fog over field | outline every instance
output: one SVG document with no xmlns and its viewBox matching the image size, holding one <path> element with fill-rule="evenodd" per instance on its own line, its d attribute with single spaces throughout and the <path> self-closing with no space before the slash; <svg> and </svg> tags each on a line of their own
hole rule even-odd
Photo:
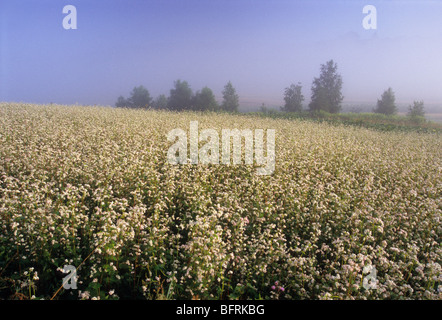
<svg viewBox="0 0 442 320">
<path fill-rule="evenodd" d="M 392 87 L 396 94 L 397 102 L 406 105 L 421 99 L 435 112 L 442 112 L 442 60 L 439 55 L 442 50 L 442 1 L 306 1 L 222 0 L 200 1 L 196 0 L 176 1 L 169 0 L 139 1 L 89 1 L 73 0 L 68 3 L 76 8 L 76 29 L 64 29 L 63 22 L 68 13 L 61 12 L 66 3 L 55 4 L 51 1 L 1 1 L 0 6 L 0 101 L 97 105 L 114 105 L 117 97 L 128 93 L 134 86 L 144 85 L 154 97 L 168 93 L 176 79 L 187 80 L 194 91 L 208 85 L 220 101 L 223 86 L 230 80 L 240 96 L 240 110 L 247 111 L 265 105 L 275 107 L 283 104 L 283 90 L 292 83 L 301 83 L 308 103 L 312 81 L 319 73 L 319 65 L 330 59 L 336 61 L 343 80 L 344 104 L 375 104 L 385 88 Z M 376 29 L 365 29 L 363 7 L 373 5 L 376 9 Z"/>
</svg>

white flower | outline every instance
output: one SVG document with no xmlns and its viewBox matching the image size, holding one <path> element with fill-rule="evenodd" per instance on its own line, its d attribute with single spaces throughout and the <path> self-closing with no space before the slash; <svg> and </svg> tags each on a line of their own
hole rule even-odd
<svg viewBox="0 0 442 320">
<path fill-rule="evenodd" d="M 90 293 L 87 291 L 83 292 L 79 291 L 79 295 L 80 299 L 85 300 L 86 300 L 90 298 Z"/>
<path fill-rule="evenodd" d="M 363 272 L 365 274 L 370 273 L 372 271 L 373 267 L 372 265 L 366 265 L 365 267 L 364 265 Z"/>
</svg>

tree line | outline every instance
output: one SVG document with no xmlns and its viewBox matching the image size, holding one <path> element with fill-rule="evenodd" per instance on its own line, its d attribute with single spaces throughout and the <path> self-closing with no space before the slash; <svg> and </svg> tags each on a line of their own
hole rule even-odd
<svg viewBox="0 0 442 320">
<path fill-rule="evenodd" d="M 337 73 L 337 64 L 332 60 L 321 65 L 319 78 L 314 78 L 311 89 L 311 101 L 308 106 L 308 110 L 312 112 L 323 111 L 331 113 L 338 113 L 342 110 L 341 102 L 343 101 L 342 88 L 342 79 L 341 75 Z M 297 85 L 293 84 L 289 87 L 285 88 L 284 95 L 285 104 L 280 110 L 288 112 L 302 112 L 304 97 L 302 93 L 302 85 L 298 81 Z M 392 88 L 388 88 L 377 101 L 377 105 L 373 110 L 374 113 L 379 113 L 387 115 L 395 115 L 398 111 L 395 101 L 395 95 Z M 414 117 L 421 117 L 425 114 L 423 101 L 415 101 L 408 107 L 408 115 Z"/>
<path fill-rule="evenodd" d="M 173 110 L 178 111 L 187 110 L 202 111 L 206 110 L 213 111 L 222 111 L 233 112 L 238 111 L 239 103 L 239 98 L 234 87 L 230 81 L 225 86 L 223 92 L 223 100 L 221 104 L 218 104 L 211 89 L 207 87 L 204 88 L 194 94 L 186 81 L 178 80 L 174 82 L 174 88 L 170 90 L 170 96 L 161 95 L 154 100 L 151 97 L 148 90 L 142 86 L 136 87 L 131 91 L 131 96 L 127 99 L 122 96 L 119 97 L 116 103 L 116 107 L 148 108 Z M 324 111 L 330 113 L 339 113 L 342 108 L 341 104 L 343 100 L 342 89 L 342 77 L 338 72 L 338 67 L 336 62 L 330 60 L 320 66 L 320 76 L 313 79 L 311 90 L 311 101 L 308 105 L 308 111 L 313 112 L 317 112 Z M 305 99 L 302 93 L 302 85 L 299 81 L 296 85 L 292 84 L 284 90 L 284 105 L 280 110 L 286 112 L 304 112 L 303 103 Z M 378 100 L 373 112 L 388 115 L 392 115 L 397 114 L 397 107 L 395 101 L 395 95 L 392 89 L 388 88 Z M 409 106 L 408 115 L 414 117 L 419 117 L 424 116 L 424 105 L 423 101 L 415 101 Z"/>
<path fill-rule="evenodd" d="M 194 93 L 193 92 L 187 81 L 176 80 L 173 87 L 170 91 L 169 97 L 163 94 L 159 95 L 156 99 L 151 98 L 149 91 L 142 85 L 134 88 L 127 99 L 122 96 L 119 97 L 116 103 L 116 107 L 139 108 L 143 108 L 164 109 L 176 111 L 190 110 L 195 111 L 221 111 L 234 112 L 238 111 L 239 105 L 239 97 L 235 89 L 230 81 L 225 85 L 222 94 L 224 99 L 220 105 L 216 100 L 211 88 L 205 87 Z"/>
</svg>

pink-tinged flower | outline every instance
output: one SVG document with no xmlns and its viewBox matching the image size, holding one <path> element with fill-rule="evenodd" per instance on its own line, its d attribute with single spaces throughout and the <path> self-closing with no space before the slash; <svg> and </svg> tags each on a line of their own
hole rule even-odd
<svg viewBox="0 0 442 320">
<path fill-rule="evenodd" d="M 275 285 L 278 286 L 279 282 L 277 281 L 275 281 Z"/>
<path fill-rule="evenodd" d="M 272 286 L 271 289 L 274 290 L 277 288 L 274 286 Z"/>
<path fill-rule="evenodd" d="M 280 291 L 284 292 L 285 290 L 283 286 L 282 288 L 281 286 Z"/>
</svg>

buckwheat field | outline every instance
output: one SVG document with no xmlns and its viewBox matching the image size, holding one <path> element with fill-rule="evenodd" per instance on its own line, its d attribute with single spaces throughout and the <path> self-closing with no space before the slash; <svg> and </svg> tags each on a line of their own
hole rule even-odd
<svg viewBox="0 0 442 320">
<path fill-rule="evenodd" d="M 392 299 L 442 299 L 441 285 L 442 141 L 440 133 L 388 132 L 300 120 L 268 119 L 244 115 L 134 110 L 99 107 L 11 104 L 2 103 L 0 109 L 0 299 Z M 276 133 L 275 171 L 269 176 L 256 175 L 256 165 L 170 164 L 167 160 L 167 152 L 172 143 L 167 140 L 168 131 L 178 128 L 188 131 L 190 121 L 198 121 L 200 129 L 274 129 Z M 77 271 L 77 289 L 63 289 L 64 265 L 73 265 Z"/>
</svg>

